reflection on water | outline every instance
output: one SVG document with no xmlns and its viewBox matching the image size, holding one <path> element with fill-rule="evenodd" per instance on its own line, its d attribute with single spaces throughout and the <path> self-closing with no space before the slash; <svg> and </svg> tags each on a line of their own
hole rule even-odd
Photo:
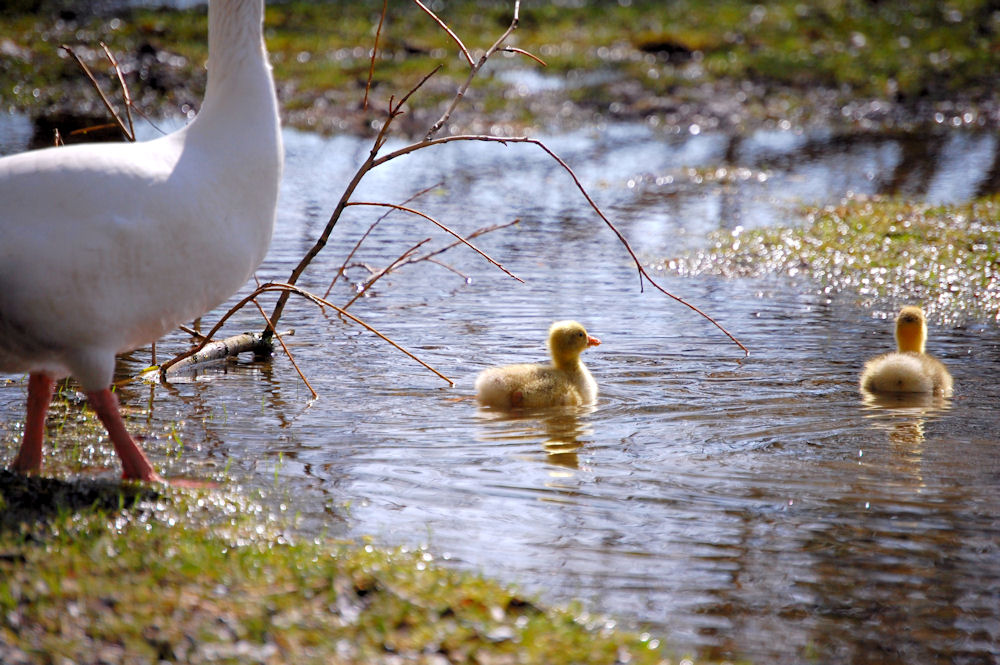
<svg viewBox="0 0 1000 665">
<path fill-rule="evenodd" d="M 463 232 L 520 217 L 519 226 L 482 237 L 481 247 L 527 281 L 520 286 L 466 251 L 442 256 L 472 282 L 427 262 L 391 274 L 350 309 L 458 381 L 453 389 L 363 331 L 293 299 L 285 323 L 298 330 L 288 344 L 321 397 L 313 402 L 288 361 L 223 366 L 167 387 L 127 386 L 120 393 L 134 427 L 147 426 L 147 449 L 171 451 L 176 430 L 184 450 L 154 460 L 168 471 L 182 459 L 223 469 L 301 516 L 304 531 L 375 536 L 387 542 L 426 543 L 458 565 L 487 572 L 559 600 L 575 597 L 666 634 L 678 651 L 764 662 L 884 663 L 995 662 L 1000 656 L 1000 473 L 995 411 L 1000 395 L 1000 335 L 995 326 L 937 330 L 929 350 L 946 363 L 957 381 L 950 403 L 867 403 L 856 390 L 863 361 L 892 345 L 891 330 L 849 300 L 799 293 L 782 281 L 663 278 L 665 286 L 715 315 L 753 351 L 747 359 L 710 325 L 654 292 L 640 293 L 628 258 L 547 157 L 526 147 L 455 145 L 393 163 L 364 183 L 358 199 L 400 202 L 431 183 L 444 183 L 414 205 Z M 742 138 L 661 136 L 638 126 L 615 126 L 554 137 L 548 144 L 568 161 L 645 257 L 658 257 L 698 243 L 710 229 L 793 220 L 797 201 L 833 201 L 846 192 L 901 191 L 943 199 L 970 196 L 996 180 L 996 134 L 946 133 L 920 148 L 894 138 L 761 133 Z M 575 317 L 604 342 L 587 360 L 602 389 L 596 408 L 504 415 L 480 410 L 471 398 L 474 376 L 486 366 L 542 360 L 539 343 L 552 320 Z M 368 143 L 347 137 L 327 139 L 286 131 L 288 161 L 275 240 L 259 279 L 283 279 L 317 234 Z M 358 260 L 382 267 L 424 237 L 451 242 L 418 220 L 393 214 L 364 246 Z M 380 212 L 352 209 L 302 286 L 322 292 L 345 254 Z M 6 458 L 14 448 L 23 414 L 24 384 L 0 384 L 0 428 Z M 123 361 L 122 372 L 136 373 L 149 362 L 142 350 Z M 923 170 L 902 167 L 918 149 L 934 155 Z M 340 284 L 330 297 L 344 303 L 355 294 L 352 284 Z M 230 330 L 261 327 L 248 311 Z M 177 335 L 161 343 L 161 355 L 181 346 Z M 114 462 L 108 450 L 93 466 Z"/>
<path fill-rule="evenodd" d="M 523 409 L 507 412 L 480 407 L 480 412 L 484 420 L 494 427 L 484 427 L 479 437 L 485 442 L 505 442 L 520 440 L 535 444 L 541 439 L 541 448 L 545 455 L 544 461 L 549 464 L 574 469 L 580 469 L 578 452 L 586 445 L 588 437 L 594 435 L 594 430 L 583 417 L 594 412 L 597 407 L 590 405 L 559 407 L 540 409 Z"/>
</svg>

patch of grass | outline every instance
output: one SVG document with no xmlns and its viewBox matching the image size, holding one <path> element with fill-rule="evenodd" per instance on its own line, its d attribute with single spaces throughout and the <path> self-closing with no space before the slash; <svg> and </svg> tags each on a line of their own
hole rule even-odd
<svg viewBox="0 0 1000 665">
<path fill-rule="evenodd" d="M 667 262 L 667 267 L 685 274 L 713 274 L 760 277 L 781 273 L 794 277 L 805 277 L 818 282 L 825 291 L 854 291 L 866 306 L 893 312 L 902 304 L 922 304 L 930 314 L 943 323 L 959 324 L 971 320 L 1000 321 L 1000 196 L 996 195 L 963 204 L 939 206 L 889 199 L 858 199 L 808 212 L 806 226 L 771 228 L 715 234 L 709 249 Z"/>
<path fill-rule="evenodd" d="M 427 551 L 387 550 L 364 544 L 339 543 L 327 538 L 296 542 L 275 520 L 231 516 L 254 511 L 238 498 L 183 495 L 170 490 L 25 478 L 0 472 L 0 514 L 19 504 L 22 518 L 32 497 L 63 497 L 63 508 L 39 521 L 0 524 L 0 661 L 7 663 L 272 662 L 327 663 L 634 663 L 664 663 L 659 640 L 615 628 L 577 607 L 550 609 L 521 594 L 479 576 L 455 572 L 440 565 Z"/>
</svg>

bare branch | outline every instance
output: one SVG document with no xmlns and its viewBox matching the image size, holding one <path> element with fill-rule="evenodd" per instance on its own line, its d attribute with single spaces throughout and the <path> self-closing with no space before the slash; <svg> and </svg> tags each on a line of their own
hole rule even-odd
<svg viewBox="0 0 1000 665">
<path fill-rule="evenodd" d="M 519 22 L 519 14 L 520 0 L 516 0 L 514 6 L 514 13 L 511 23 L 502 35 L 489 47 L 475 64 L 470 63 L 471 69 L 465 81 L 459 88 L 445 112 L 426 134 L 423 140 L 427 141 L 433 138 L 450 118 L 454 110 L 461 101 L 476 75 L 489 58 L 499 49 L 510 35 L 517 29 Z"/>
<path fill-rule="evenodd" d="M 345 269 L 364 241 L 379 223 L 391 214 L 394 211 L 390 209 L 376 219 L 362 235 L 347 256 L 341 266 L 335 274 L 323 296 L 327 298 L 341 275 L 344 274 Z M 442 181 L 439 182 L 420 190 L 403 201 L 404 205 L 413 201 L 436 188 L 442 185 Z"/>
<path fill-rule="evenodd" d="M 293 286 L 315 257 L 322 251 L 354 192 L 364 177 L 374 166 L 379 152 L 387 140 L 389 128 L 396 117 L 402 113 L 402 106 L 442 67 L 438 65 L 397 102 L 390 98 L 389 112 L 374 141 L 368 157 L 358 168 L 331 214 L 326 226 L 313 246 L 293 270 L 287 282 Z M 428 133 L 428 138 L 437 132 L 446 121 L 476 74 L 486 61 L 518 26 L 520 0 L 515 0 L 513 17 L 510 25 L 500 38 L 488 49 L 479 62 L 473 65 L 468 79 L 459 90 L 445 114 Z M 270 321 L 271 327 L 276 326 L 279 320 L 290 293 L 286 291 L 280 294 L 271 315 Z M 468 51 L 457 37 L 455 38 L 466 54 L 467 59 L 471 61 Z M 434 16 L 427 8 L 420 5 L 429 15 Z M 270 329 L 264 331 L 265 338 L 270 335 Z"/>
<path fill-rule="evenodd" d="M 314 244 L 293 270 L 287 283 L 293 286 L 315 257 L 322 251 L 354 192 L 366 174 L 370 171 L 379 151 L 387 139 L 388 131 L 393 120 L 401 113 L 400 106 L 440 69 L 439 65 L 428 74 L 401 99 L 399 103 L 394 105 L 391 99 L 389 113 L 375 140 L 367 158 L 359 167 L 345 189 L 320 236 Z M 270 327 L 276 327 L 291 292 L 286 291 L 280 295 L 270 318 Z M 263 333 L 267 339 L 271 336 L 270 329 L 266 329 Z"/>
<path fill-rule="evenodd" d="M 503 52 L 508 52 L 520 54 L 525 56 L 533 60 L 538 63 L 544 67 L 547 67 L 547 63 L 538 57 L 531 53 L 523 49 L 511 46 L 507 46 L 503 48 Z"/>
<path fill-rule="evenodd" d="M 373 45 L 369 71 L 363 102 L 363 109 L 367 110 L 368 106 L 368 98 L 373 79 L 379 39 L 384 21 L 387 13 L 387 6 L 388 0 L 383 0 L 383 5 Z"/>
<path fill-rule="evenodd" d="M 64 44 L 60 47 L 69 54 L 77 63 L 91 82 L 109 113 L 111 114 L 119 128 L 129 141 L 134 141 L 134 134 L 130 133 L 124 122 L 122 120 L 110 101 L 101 88 L 99 84 L 89 68 L 70 46 Z"/>
<path fill-rule="evenodd" d="M 363 288 L 350 299 L 342 308 L 346 310 L 358 299 L 362 297 L 377 281 L 394 270 L 400 264 L 413 255 L 421 246 L 430 241 L 430 238 L 426 238 L 408 249 L 401 255 L 386 267 L 376 273 L 370 278 L 366 282 Z"/>
<path fill-rule="evenodd" d="M 126 115 L 128 122 L 128 135 L 132 141 L 135 141 L 135 132 L 131 109 L 133 108 L 133 103 L 130 92 L 121 69 L 117 60 L 108 47 L 104 42 L 99 42 L 115 71 L 122 89 Z"/>
<path fill-rule="evenodd" d="M 561 166 L 571 177 L 578 190 L 601 220 L 609 227 L 623 245 L 635 264 L 638 273 L 640 292 L 647 280 L 657 290 L 707 319 L 749 355 L 748 349 L 734 336 L 711 317 L 692 304 L 664 289 L 650 276 L 625 237 L 592 198 L 569 165 L 540 140 L 524 137 L 500 137 L 481 135 L 461 135 L 439 138 L 433 137 L 448 120 L 481 68 L 518 26 L 520 1 L 515 0 L 513 17 L 509 26 L 477 62 L 473 63 L 467 50 L 458 38 L 454 38 L 470 62 L 471 70 L 466 80 L 460 87 L 443 115 L 429 130 L 424 139 L 380 157 L 378 153 L 386 142 L 389 128 L 404 104 L 437 70 L 432 71 L 398 102 L 390 98 L 389 113 L 378 134 L 367 158 L 359 167 L 335 208 L 323 232 L 313 247 L 300 262 L 289 279 L 288 289 L 281 294 L 269 321 L 271 328 L 276 325 L 291 292 L 298 292 L 294 284 L 305 269 L 324 247 L 343 212 L 350 205 L 372 205 L 404 210 L 428 219 L 472 248 L 510 276 L 519 279 L 463 238 L 429 216 L 404 206 L 384 203 L 351 202 L 350 199 L 363 177 L 371 170 L 384 163 L 423 148 L 455 141 L 481 141 L 503 143 L 526 143 L 536 145 Z M 450 29 L 418 0 L 413 0 L 451 34 Z M 531 54 L 513 47 L 505 47 L 506 50 L 535 58 Z"/>
<path fill-rule="evenodd" d="M 488 261 L 509 276 L 519 282 L 524 283 L 521 279 L 509 271 L 501 264 L 471 243 L 460 235 L 432 217 L 417 210 L 396 204 L 373 202 L 349 202 L 348 206 L 364 206 L 387 207 L 396 209 L 416 215 L 428 220 L 456 238 L 461 242 L 482 256 Z"/>
<path fill-rule="evenodd" d="M 470 67 L 475 67 L 474 60 L 469 51 L 459 37 L 451 30 L 449 26 L 419 0 L 412 1 L 433 19 L 456 43 L 465 57 Z"/>
<path fill-rule="evenodd" d="M 635 264 L 638 272 L 640 291 L 643 289 L 645 279 L 657 290 L 697 313 L 713 324 L 749 356 L 749 350 L 740 341 L 713 318 L 705 313 L 696 306 L 671 293 L 657 283 L 648 273 L 636 255 L 627 239 L 609 219 L 589 194 L 572 169 L 567 163 L 540 140 L 527 137 L 498 137 L 483 135 L 455 135 L 415 143 L 378 158 L 372 164 L 372 169 L 391 160 L 429 146 L 459 141 L 480 141 L 500 143 L 506 145 L 512 143 L 525 143 L 537 146 L 561 166 L 570 176 L 579 191 L 594 211 L 614 233 L 625 248 Z"/>
</svg>

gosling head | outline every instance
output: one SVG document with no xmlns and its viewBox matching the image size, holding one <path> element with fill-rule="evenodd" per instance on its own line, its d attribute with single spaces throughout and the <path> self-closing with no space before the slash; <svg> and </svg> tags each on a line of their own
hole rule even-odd
<svg viewBox="0 0 1000 665">
<path fill-rule="evenodd" d="M 910 351 L 920 353 L 924 353 L 927 332 L 925 315 L 920 307 L 912 306 L 907 306 L 902 308 L 896 319 L 895 336 L 899 352 L 905 352 Z"/>
<path fill-rule="evenodd" d="M 585 328 L 579 322 L 566 320 L 553 323 L 550 328 L 548 344 L 555 366 L 560 367 L 577 362 L 580 353 L 590 346 L 596 346 L 601 343 L 599 339 L 588 334 Z"/>
</svg>

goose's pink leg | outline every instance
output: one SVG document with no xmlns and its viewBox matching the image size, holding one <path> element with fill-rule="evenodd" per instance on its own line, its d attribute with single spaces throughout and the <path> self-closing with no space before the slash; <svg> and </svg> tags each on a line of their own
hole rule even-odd
<svg viewBox="0 0 1000 665">
<path fill-rule="evenodd" d="M 123 469 L 123 478 L 152 482 L 165 482 L 156 472 L 142 451 L 134 441 L 126 429 L 120 414 L 118 400 L 109 389 L 86 393 L 92 407 L 107 430 L 110 438 L 121 461 Z"/>
<path fill-rule="evenodd" d="M 52 397 L 55 381 L 47 375 L 39 373 L 29 375 L 27 412 L 22 445 L 12 465 L 13 470 L 22 473 L 34 473 L 40 470 L 42 459 L 42 448 L 45 430 L 45 423 L 47 411 Z"/>
</svg>

